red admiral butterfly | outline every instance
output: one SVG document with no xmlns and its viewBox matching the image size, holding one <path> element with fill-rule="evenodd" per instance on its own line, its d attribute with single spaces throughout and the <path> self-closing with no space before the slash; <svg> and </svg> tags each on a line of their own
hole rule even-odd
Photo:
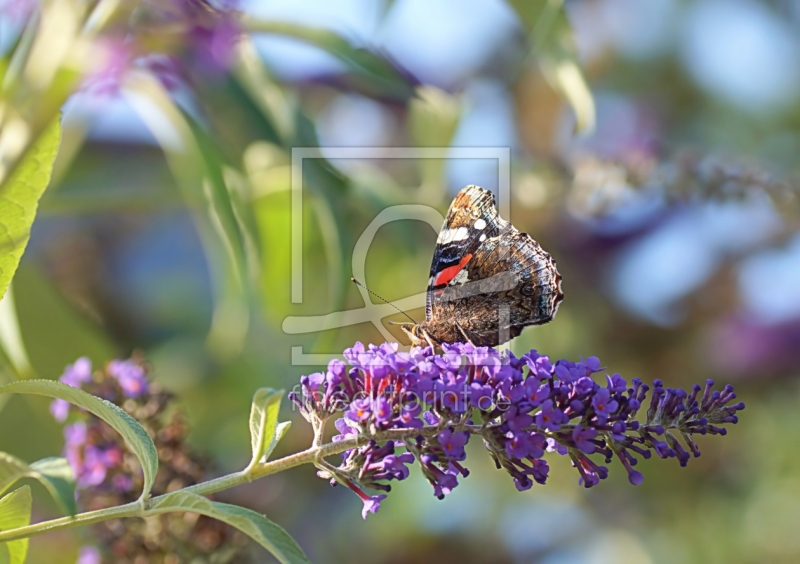
<svg viewBox="0 0 800 564">
<path fill-rule="evenodd" d="M 525 326 L 546 323 L 553 319 L 563 296 L 561 289 L 561 277 L 551 256 L 526 233 L 522 233 L 497 214 L 493 193 L 474 185 L 463 188 L 452 202 L 435 247 L 428 286 L 425 321 L 415 324 L 403 324 L 402 328 L 414 345 L 423 346 L 457 342 L 470 342 L 477 346 L 494 346 L 506 342 L 519 335 Z"/>
</svg>

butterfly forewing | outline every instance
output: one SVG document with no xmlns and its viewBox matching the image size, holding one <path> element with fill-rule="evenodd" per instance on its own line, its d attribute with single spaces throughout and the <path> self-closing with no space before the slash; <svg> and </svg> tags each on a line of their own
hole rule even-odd
<svg viewBox="0 0 800 564">
<path fill-rule="evenodd" d="M 432 305 L 437 291 L 447 286 L 471 258 L 480 245 L 487 239 L 498 236 L 501 232 L 511 228 L 510 224 L 500 218 L 496 210 L 494 194 L 477 186 L 468 186 L 459 192 L 451 204 L 442 228 L 439 233 L 431 267 L 426 305 L 426 316 L 430 318 Z"/>
</svg>

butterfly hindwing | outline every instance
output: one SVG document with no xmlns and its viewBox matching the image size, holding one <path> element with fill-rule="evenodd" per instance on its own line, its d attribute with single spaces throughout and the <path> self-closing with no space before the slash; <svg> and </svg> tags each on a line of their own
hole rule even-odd
<svg viewBox="0 0 800 564">
<path fill-rule="evenodd" d="M 433 301 L 432 312 L 432 323 L 429 330 L 436 339 L 447 342 L 469 340 L 478 346 L 494 346 L 517 336 L 525 326 L 546 323 L 554 317 L 563 295 L 560 288 L 560 278 L 553 259 L 528 234 L 516 232 L 484 240 L 453 284 L 441 290 Z"/>
</svg>

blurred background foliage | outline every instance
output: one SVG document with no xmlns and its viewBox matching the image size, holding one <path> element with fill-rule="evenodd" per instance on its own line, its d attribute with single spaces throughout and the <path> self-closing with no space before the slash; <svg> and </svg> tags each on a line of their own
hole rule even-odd
<svg viewBox="0 0 800 564">
<path fill-rule="evenodd" d="M 353 248 L 364 229 L 388 205 L 425 203 L 444 213 L 454 193 L 468 183 L 498 190 L 498 162 L 487 159 L 325 159 L 326 147 L 511 147 L 511 220 L 554 254 L 564 278 L 565 301 L 555 322 L 526 330 L 511 346 L 518 353 L 534 348 L 555 357 L 599 356 L 611 371 L 678 386 L 710 378 L 733 383 L 748 406 L 741 424 L 724 440 L 702 441 L 703 455 L 682 471 L 674 461 L 644 460 L 646 483 L 634 489 L 618 472 L 598 488 L 582 490 L 564 459 L 555 459 L 549 485 L 520 495 L 486 457 L 477 457 L 471 477 L 442 503 L 418 475 L 398 486 L 379 514 L 362 523 L 355 497 L 316 478 L 310 468 L 295 469 L 226 493 L 229 500 L 265 513 L 288 529 L 315 562 L 339 562 L 797 562 L 800 554 L 796 525 L 800 516 L 800 389 L 800 244 L 797 187 L 800 132 L 800 3 L 793 0 L 394 0 L 255 0 L 238 2 L 167 1 L 3 0 L 1 22 L 0 178 L 6 182 L 24 154 L 59 116 L 63 132 L 52 180 L 42 198 L 27 250 L 0 309 L 4 380 L 20 377 L 57 378 L 66 364 L 83 355 L 100 364 L 139 348 L 152 361 L 156 380 L 178 394 L 192 424 L 191 442 L 212 454 L 218 469 L 235 470 L 248 462 L 247 410 L 252 391 L 259 386 L 291 387 L 314 367 L 292 365 L 292 347 L 331 357 L 355 341 L 380 342 L 381 334 L 368 323 L 306 334 L 287 334 L 282 328 L 287 316 L 319 315 L 364 307 L 358 289 L 349 284 Z M 436 233 L 420 222 L 404 221 L 381 227 L 368 252 L 365 283 L 386 299 L 398 300 L 424 291 Z M 13 396 L 0 410 L 0 448 L 29 461 L 61 452 L 62 437 L 43 400 Z M 291 148 L 320 146 L 322 158 L 303 162 L 303 302 L 292 302 L 291 188 L 298 175 Z M 82 534 L 69 532 L 32 540 L 30 562 L 73 562 Z M 283 453 L 304 449 L 311 433 L 299 420 L 278 448 Z M 57 514 L 45 495 L 35 496 L 34 520 Z"/>
</svg>

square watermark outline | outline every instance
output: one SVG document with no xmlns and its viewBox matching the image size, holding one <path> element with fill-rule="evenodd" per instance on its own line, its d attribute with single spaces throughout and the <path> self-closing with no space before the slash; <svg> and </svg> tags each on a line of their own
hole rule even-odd
<svg viewBox="0 0 800 564">
<path fill-rule="evenodd" d="M 509 147 L 292 147 L 291 155 L 291 303 L 303 303 L 303 291 L 303 161 L 307 159 L 360 159 L 467 159 L 498 160 L 497 206 L 500 216 L 510 221 L 511 195 L 510 166 L 511 152 Z M 304 353 L 301 346 L 293 346 L 291 353 L 291 365 L 296 366 L 322 366 L 327 364 L 331 358 L 337 357 L 339 353 Z"/>
</svg>

